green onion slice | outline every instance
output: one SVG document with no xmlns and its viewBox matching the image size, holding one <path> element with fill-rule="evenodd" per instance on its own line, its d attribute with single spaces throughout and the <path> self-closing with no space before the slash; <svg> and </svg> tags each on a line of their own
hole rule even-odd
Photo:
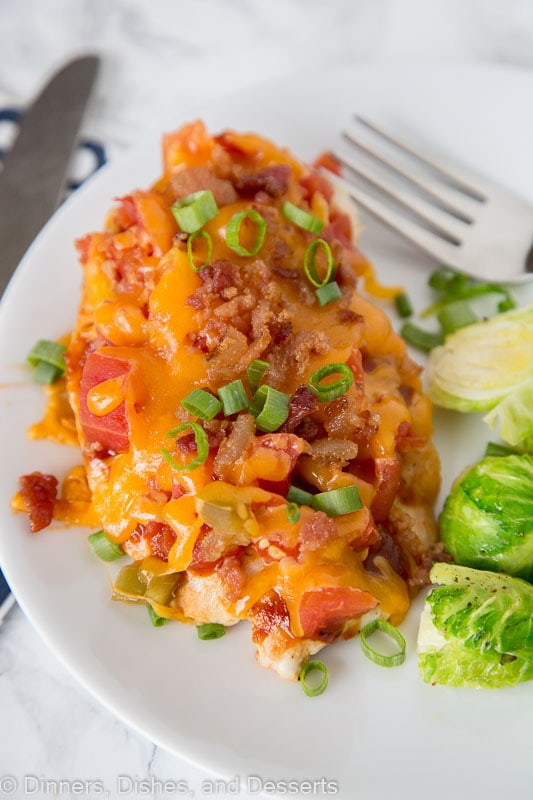
<svg viewBox="0 0 533 800">
<path fill-rule="evenodd" d="M 218 394 L 223 406 L 224 415 L 229 416 L 245 409 L 249 406 L 249 399 L 243 384 L 242 380 L 238 379 L 218 389 Z"/>
<path fill-rule="evenodd" d="M 477 322 L 478 318 L 467 301 L 463 300 L 459 300 L 445 306 L 437 313 L 437 317 L 446 336 L 461 328 Z"/>
<path fill-rule="evenodd" d="M 207 436 L 205 430 L 197 423 L 193 422 L 189 422 L 178 426 L 170 431 L 166 434 L 167 438 L 173 438 L 178 434 L 190 428 L 194 434 L 197 451 L 197 456 L 192 461 L 185 465 L 181 465 L 177 463 L 170 452 L 166 449 L 162 447 L 161 452 L 166 461 L 177 471 L 190 471 L 197 468 L 206 461 L 209 451 L 209 446 Z"/>
<path fill-rule="evenodd" d="M 95 554 L 101 559 L 106 562 L 111 562 L 124 556 L 125 554 L 121 546 L 117 543 L 109 539 L 106 533 L 102 529 L 88 536 L 88 540 Z"/>
<path fill-rule="evenodd" d="M 304 664 L 301 670 L 298 678 L 301 683 L 302 688 L 305 694 L 310 697 L 318 696 L 324 692 L 328 684 L 328 671 L 326 665 L 318 661 L 309 661 Z M 322 675 L 322 679 L 318 685 L 312 686 L 306 682 L 306 676 L 312 672 L 320 672 Z"/>
<path fill-rule="evenodd" d="M 248 209 L 237 213 L 229 220 L 226 229 L 226 242 L 229 248 L 242 257 L 255 256 L 262 248 L 265 238 L 267 227 L 265 220 L 259 212 L 253 209 Z M 240 226 L 245 219 L 249 219 L 256 224 L 257 228 L 256 240 L 251 248 L 247 249 L 239 243 Z"/>
<path fill-rule="evenodd" d="M 284 217 L 298 226 L 317 235 L 321 232 L 324 224 L 321 220 L 290 202 L 285 201 L 282 207 L 282 213 Z"/>
<path fill-rule="evenodd" d="M 516 304 L 514 300 L 509 296 L 502 300 L 498 304 L 498 312 L 504 312 L 516 308 Z"/>
<path fill-rule="evenodd" d="M 363 505 L 356 485 L 349 486 L 318 493 L 312 496 L 310 504 L 314 510 L 325 512 L 330 517 L 340 516 L 362 509 Z"/>
<path fill-rule="evenodd" d="M 321 307 L 325 306 L 332 302 L 341 298 L 342 296 L 342 292 L 336 281 L 333 281 L 315 290 L 315 292 L 318 302 Z"/>
<path fill-rule="evenodd" d="M 218 215 L 219 211 L 212 191 L 208 190 L 201 190 L 188 195 L 183 198 L 172 205 L 171 210 L 181 230 L 186 233 L 194 233 L 202 228 L 204 224 Z"/>
<path fill-rule="evenodd" d="M 363 652 L 370 660 L 379 665 L 385 667 L 392 667 L 401 665 L 405 661 L 406 653 L 406 642 L 401 632 L 387 621 L 380 619 L 376 619 L 364 627 L 360 632 L 360 639 Z M 382 654 L 369 645 L 368 638 L 378 630 L 390 636 L 396 642 L 400 649 L 396 653 L 389 655 Z"/>
<path fill-rule="evenodd" d="M 64 354 L 66 347 L 58 342 L 47 340 L 38 340 L 26 358 L 30 364 L 35 367 L 41 362 L 48 363 L 55 366 L 62 371 L 65 369 Z"/>
<path fill-rule="evenodd" d="M 40 361 L 34 369 L 32 373 L 32 379 L 38 383 L 48 385 L 50 385 L 63 376 L 64 370 L 44 361 Z"/>
<path fill-rule="evenodd" d="M 402 327 L 400 333 L 406 342 L 418 349 L 428 352 L 443 343 L 443 337 L 441 333 L 427 331 L 407 321 Z"/>
<path fill-rule="evenodd" d="M 300 517 L 300 513 L 299 506 L 294 502 L 289 502 L 286 507 L 286 515 L 290 523 L 294 524 L 298 522 Z"/>
<path fill-rule="evenodd" d="M 190 268 L 195 272 L 199 272 L 208 266 L 212 258 L 213 246 L 212 239 L 208 232 L 203 230 L 197 230 L 188 237 L 187 244 L 187 254 Z M 198 265 L 195 264 L 193 250 L 193 241 L 200 238 L 206 239 L 207 245 L 207 256 L 205 261 Z"/>
<path fill-rule="evenodd" d="M 255 394 L 250 407 L 250 412 L 256 419 L 256 425 L 258 429 L 264 432 L 272 432 L 278 429 L 286 420 L 289 414 L 289 396 L 286 394 L 277 390 L 270 386 L 261 385 Z"/>
<path fill-rule="evenodd" d="M 321 367 L 312 374 L 308 382 L 309 387 L 317 397 L 319 402 L 327 402 L 337 398 L 344 394 L 350 387 L 354 380 L 354 374 L 348 365 L 337 362 Z M 340 374 L 339 379 L 331 383 L 323 384 L 322 381 L 332 375 Z"/>
<path fill-rule="evenodd" d="M 442 293 L 442 297 L 422 312 L 422 319 L 438 312 L 449 304 L 459 300 L 466 300 L 490 294 L 504 295 L 498 306 L 499 311 L 508 310 L 517 306 L 508 290 L 500 284 L 488 283 L 472 280 L 465 275 L 446 268 L 434 272 L 429 281 L 431 286 Z"/>
<path fill-rule="evenodd" d="M 448 267 L 442 267 L 431 274 L 428 280 L 428 285 L 437 291 L 446 292 L 454 286 L 456 287 L 460 284 L 464 284 L 467 277 Z"/>
<path fill-rule="evenodd" d="M 191 414 L 203 420 L 212 420 L 222 409 L 222 403 L 209 392 L 202 389 L 194 389 L 181 401 L 181 405 Z"/>
<path fill-rule="evenodd" d="M 216 623 L 207 623 L 196 626 L 198 638 L 204 640 L 218 639 L 225 635 L 227 629 L 222 624 Z"/>
<path fill-rule="evenodd" d="M 406 293 L 403 292 L 395 296 L 394 301 L 397 311 L 400 317 L 405 318 L 412 316 L 413 312 L 413 308 L 410 300 Z"/>
<path fill-rule="evenodd" d="M 160 627 L 168 623 L 169 619 L 158 615 L 150 604 L 148 604 L 147 607 L 149 615 L 151 622 L 154 627 Z"/>
<path fill-rule="evenodd" d="M 57 379 L 64 375 L 65 369 L 64 353 L 66 349 L 65 345 L 49 340 L 39 340 L 32 349 L 27 357 L 28 362 L 35 368 L 32 374 L 32 379 L 39 383 L 49 385 L 53 384 Z"/>
<path fill-rule="evenodd" d="M 269 367 L 268 362 L 258 359 L 253 360 L 247 368 L 247 378 L 250 391 L 254 394 L 257 390 L 261 381 Z"/>
<path fill-rule="evenodd" d="M 291 484 L 287 493 L 286 498 L 289 503 L 295 503 L 299 505 L 303 505 L 310 506 L 313 496 L 311 493 L 301 489 Z"/>
<path fill-rule="evenodd" d="M 333 256 L 329 245 L 324 239 L 316 239 L 307 246 L 304 257 L 304 270 L 307 277 L 314 287 L 321 288 L 330 282 L 334 271 L 334 265 Z M 321 280 L 318 275 L 316 263 L 317 251 L 323 249 L 326 259 L 327 265 L 324 277 Z"/>
<path fill-rule="evenodd" d="M 484 455 L 486 457 L 503 457 L 511 455 L 517 455 L 518 451 L 514 449 L 503 444 L 493 442 L 489 441 L 486 446 L 486 449 Z"/>
</svg>

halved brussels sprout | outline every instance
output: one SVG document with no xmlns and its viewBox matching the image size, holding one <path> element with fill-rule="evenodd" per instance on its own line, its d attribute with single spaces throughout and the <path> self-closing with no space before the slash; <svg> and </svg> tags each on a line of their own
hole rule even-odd
<svg viewBox="0 0 533 800">
<path fill-rule="evenodd" d="M 503 457 L 487 457 L 469 469 L 456 480 L 446 501 L 440 519 L 441 537 L 448 551 L 458 564 L 505 573 L 533 581 L 533 455 L 510 455 Z"/>
<path fill-rule="evenodd" d="M 487 411 L 493 408 L 512 391 L 533 376 L 533 305 L 525 308 L 498 314 L 490 319 L 462 328 L 449 336 L 444 345 L 434 349 L 431 354 L 428 367 L 428 394 L 437 405 L 464 412 Z"/>
<path fill-rule="evenodd" d="M 420 625 L 418 640 L 418 656 L 420 673 L 426 682 L 455 686 L 468 686 L 498 688 L 533 679 L 533 587 L 524 581 L 504 575 L 480 571 L 449 564 L 436 564 L 430 572 L 431 582 L 442 585 L 433 588 L 427 598 Z"/>
</svg>

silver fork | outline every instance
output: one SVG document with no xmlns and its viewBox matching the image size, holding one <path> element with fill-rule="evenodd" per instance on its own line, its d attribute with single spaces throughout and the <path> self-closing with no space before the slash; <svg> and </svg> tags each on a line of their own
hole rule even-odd
<svg viewBox="0 0 533 800">
<path fill-rule="evenodd" d="M 435 160 L 366 118 L 357 115 L 355 119 L 373 134 L 391 144 L 414 162 L 416 172 L 377 147 L 351 132 L 342 133 L 345 140 L 411 187 L 411 192 L 399 187 L 341 150 L 333 150 L 332 155 L 346 167 L 349 175 L 356 174 L 403 210 L 407 216 L 353 183 L 353 179 L 344 179 L 328 173 L 333 182 L 338 182 L 359 205 L 410 242 L 416 245 L 443 265 L 451 267 L 475 278 L 496 283 L 522 283 L 533 280 L 533 205 L 489 180 L 441 159 Z"/>
</svg>

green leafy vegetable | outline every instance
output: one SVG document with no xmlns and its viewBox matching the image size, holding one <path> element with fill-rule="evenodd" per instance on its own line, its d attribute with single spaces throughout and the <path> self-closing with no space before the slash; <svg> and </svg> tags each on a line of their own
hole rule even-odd
<svg viewBox="0 0 533 800">
<path fill-rule="evenodd" d="M 428 369 L 428 390 L 430 397 L 437 405 L 465 412 L 491 410 L 512 392 L 533 377 L 533 305 L 525 308 L 498 314 L 490 319 L 461 328 L 447 338 L 443 346 L 437 348 L 431 353 Z"/>
<path fill-rule="evenodd" d="M 465 472 L 455 483 L 445 503 L 440 518 L 441 537 L 448 551 L 459 564 L 507 573 L 533 582 L 533 455 L 509 455 L 501 457 L 487 457 Z"/>
<path fill-rule="evenodd" d="M 499 426 L 500 435 L 509 445 L 527 450 L 533 450 L 533 377 L 518 386 L 515 390 L 511 392 L 483 418 L 488 425 L 492 429 Z"/>
<path fill-rule="evenodd" d="M 418 644 L 419 669 L 425 682 L 456 686 L 498 688 L 533 679 L 533 586 L 519 579 L 448 564 L 436 564 L 429 575 L 433 583 L 442 584 L 431 591 L 427 598 L 419 629 Z"/>
</svg>

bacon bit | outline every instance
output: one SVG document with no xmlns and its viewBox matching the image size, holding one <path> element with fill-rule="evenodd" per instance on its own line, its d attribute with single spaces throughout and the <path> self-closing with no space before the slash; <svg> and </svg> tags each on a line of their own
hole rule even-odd
<svg viewBox="0 0 533 800">
<path fill-rule="evenodd" d="M 311 443 L 326 435 L 325 429 L 321 422 L 314 420 L 311 416 L 306 416 L 295 430 L 295 433 L 306 442 Z"/>
<path fill-rule="evenodd" d="M 337 526 L 334 520 L 326 515 L 324 512 L 319 511 L 313 513 L 312 517 L 302 525 L 299 534 L 302 552 L 307 551 L 314 551 L 319 549 L 337 537 Z"/>
<path fill-rule="evenodd" d="M 175 440 L 176 442 L 176 446 L 181 452 L 185 454 L 197 451 L 196 439 L 194 434 L 187 434 Z M 217 449 L 224 438 L 224 432 L 214 432 L 206 430 L 209 448 L 211 450 Z"/>
<path fill-rule="evenodd" d="M 379 418 L 368 410 L 360 410 L 362 402 L 360 395 L 346 394 L 326 404 L 324 411 L 324 426 L 331 437 L 351 440 L 360 445 L 372 437 L 378 429 L 379 423 Z"/>
<path fill-rule="evenodd" d="M 169 553 L 176 539 L 176 534 L 168 524 L 155 521 L 150 521 L 145 525 L 139 524 L 134 532 L 123 544 L 124 551 L 135 561 L 151 556 L 167 561 Z"/>
<path fill-rule="evenodd" d="M 310 454 L 314 461 L 320 464 L 334 465 L 340 468 L 347 466 L 349 462 L 356 458 L 358 453 L 358 447 L 353 441 L 341 439 L 320 438 L 311 443 Z"/>
<path fill-rule="evenodd" d="M 92 242 L 92 234 L 88 234 L 85 236 L 80 238 L 75 241 L 75 246 L 78 252 L 79 256 L 80 263 L 85 266 L 88 260 L 90 247 Z"/>
<path fill-rule="evenodd" d="M 139 525 L 136 529 L 126 541 L 122 543 L 123 551 L 134 561 L 139 561 L 152 555 L 148 540 L 143 535 L 142 526 Z"/>
<path fill-rule="evenodd" d="M 290 619 L 288 609 L 284 599 L 274 590 L 266 595 L 251 608 L 249 615 L 253 624 L 252 640 L 259 645 L 274 630 L 282 630 L 288 633 L 289 631 Z"/>
<path fill-rule="evenodd" d="M 29 517 L 31 533 L 36 533 L 49 525 L 53 517 L 54 505 L 57 494 L 58 481 L 54 476 L 36 471 L 19 477 L 19 488 Z"/>
<path fill-rule="evenodd" d="M 272 338 L 273 344 L 280 344 L 286 342 L 293 335 L 293 326 L 291 321 L 281 321 L 275 319 L 270 326 L 270 331 Z"/>
<path fill-rule="evenodd" d="M 285 423 L 281 426 L 280 431 L 292 433 L 302 421 L 306 417 L 318 408 L 318 400 L 307 384 L 300 385 L 289 400 L 289 414 Z"/>
<path fill-rule="evenodd" d="M 166 561 L 170 550 L 176 540 L 176 534 L 169 524 L 152 521 L 147 523 L 144 534 L 149 541 L 153 555 Z"/>
<path fill-rule="evenodd" d="M 378 525 L 378 531 L 380 535 L 380 540 L 370 546 L 368 556 L 365 562 L 365 566 L 369 571 L 379 573 L 380 571 L 375 564 L 375 560 L 377 556 L 384 557 L 398 575 L 405 579 L 408 573 L 408 569 L 405 557 L 400 547 L 384 525 Z"/>
<path fill-rule="evenodd" d="M 236 191 L 230 181 L 217 177 L 207 166 L 197 166 L 188 168 L 172 174 L 170 178 L 170 182 L 175 198 L 180 199 L 197 191 L 204 190 L 211 190 L 218 206 L 228 205 L 236 202 L 238 198 Z"/>
<path fill-rule="evenodd" d="M 235 181 L 235 185 L 238 191 L 245 196 L 252 196 L 259 192 L 266 192 L 270 197 L 277 198 L 285 194 L 288 188 L 291 171 L 289 165 L 281 164 L 264 168 L 255 173 L 246 174 L 241 176 Z"/>
<path fill-rule="evenodd" d="M 116 209 L 114 215 L 114 220 L 117 226 L 123 231 L 135 224 L 139 223 L 139 216 L 136 204 L 132 195 L 127 195 L 120 198 L 116 198 L 120 204 Z"/>
<path fill-rule="evenodd" d="M 422 448 L 426 442 L 425 438 L 413 436 L 410 423 L 406 421 L 404 421 L 399 424 L 396 435 L 396 448 L 399 453 L 404 453 L 414 448 Z"/>
<path fill-rule="evenodd" d="M 376 458 L 374 463 L 376 494 L 371 505 L 371 511 L 376 522 L 384 521 L 389 515 L 393 503 L 399 491 L 401 478 L 401 464 L 398 458 Z"/>
</svg>

